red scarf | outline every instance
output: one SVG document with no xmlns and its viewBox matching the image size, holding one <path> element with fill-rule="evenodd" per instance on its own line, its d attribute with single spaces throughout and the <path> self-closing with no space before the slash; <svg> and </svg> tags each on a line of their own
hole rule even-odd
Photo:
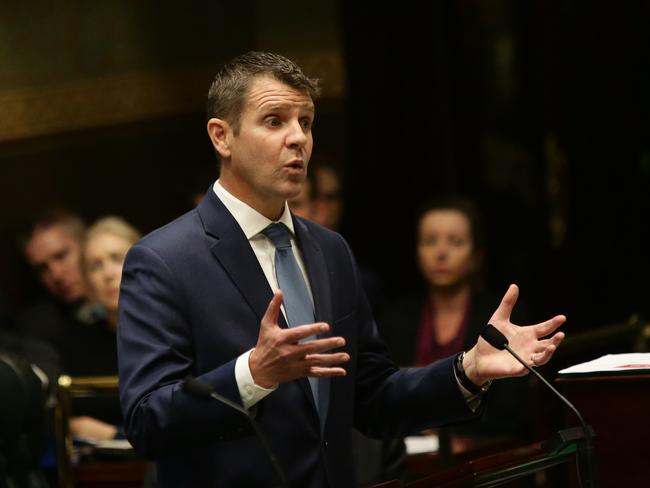
<svg viewBox="0 0 650 488">
<path fill-rule="evenodd" d="M 424 366 L 436 360 L 448 357 L 461 351 L 465 342 L 466 338 L 471 306 L 471 301 L 468 301 L 461 323 L 458 333 L 454 339 L 447 344 L 443 345 L 439 344 L 435 338 L 434 331 L 434 307 L 431 299 L 426 299 L 423 304 L 420 319 L 420 324 L 418 332 L 415 354 L 413 362 L 415 366 Z"/>
</svg>

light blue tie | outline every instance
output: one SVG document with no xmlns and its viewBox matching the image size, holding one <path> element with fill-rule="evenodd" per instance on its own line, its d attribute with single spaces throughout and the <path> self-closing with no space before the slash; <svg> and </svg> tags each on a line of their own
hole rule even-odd
<svg viewBox="0 0 650 488">
<path fill-rule="evenodd" d="M 290 238 L 289 230 L 283 223 L 274 223 L 262 230 L 263 234 L 271 240 L 275 246 L 275 271 L 279 287 L 283 293 L 283 303 L 289 327 L 313 323 L 315 319 L 312 303 L 304 278 L 293 253 Z M 318 409 L 318 379 L 309 377 L 309 381 L 316 405 Z M 300 341 L 305 341 L 315 339 L 314 335 Z"/>
</svg>

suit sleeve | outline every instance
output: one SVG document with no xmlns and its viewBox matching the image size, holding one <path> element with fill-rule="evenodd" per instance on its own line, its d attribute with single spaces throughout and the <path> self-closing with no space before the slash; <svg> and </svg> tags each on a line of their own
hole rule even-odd
<svg viewBox="0 0 650 488">
<path fill-rule="evenodd" d="M 169 267 L 156 251 L 138 243 L 127 255 L 122 276 L 118 330 L 118 349 L 120 388 L 120 398 L 125 419 L 125 428 L 127 436 L 134 447 L 147 456 L 156 457 L 163 453 L 179 449 L 191 442 L 194 447 L 199 443 L 240 436 L 249 430 L 248 420 L 244 415 L 210 399 L 198 399 L 190 396 L 182 389 L 182 381 L 194 371 L 192 336 L 187 310 L 188 300 Z M 236 358 L 198 377 L 230 399 L 241 404 L 241 399 L 236 384 L 234 370 Z"/>
</svg>

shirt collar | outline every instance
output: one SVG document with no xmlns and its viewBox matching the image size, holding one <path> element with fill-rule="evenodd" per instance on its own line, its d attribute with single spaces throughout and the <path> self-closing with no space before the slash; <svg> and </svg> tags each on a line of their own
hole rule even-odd
<svg viewBox="0 0 650 488">
<path fill-rule="evenodd" d="M 213 190 L 217 196 L 232 215 L 240 226 L 246 237 L 249 240 L 259 234 L 269 225 L 274 222 L 263 215 L 227 191 L 221 184 L 218 179 L 213 186 Z M 293 222 L 287 202 L 285 200 L 283 213 L 277 222 L 283 223 L 290 231 L 292 235 L 295 235 Z"/>
</svg>

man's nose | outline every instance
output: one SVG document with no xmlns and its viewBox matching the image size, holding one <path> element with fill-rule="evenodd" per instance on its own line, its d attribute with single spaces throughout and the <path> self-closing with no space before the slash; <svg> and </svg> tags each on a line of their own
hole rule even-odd
<svg viewBox="0 0 650 488">
<path fill-rule="evenodd" d="M 308 140 L 307 131 L 299 120 L 294 120 L 289 126 L 289 132 L 286 140 L 288 146 L 297 146 L 301 147 L 306 144 L 307 140 Z"/>
<path fill-rule="evenodd" d="M 54 262 L 50 264 L 49 269 L 50 274 L 54 280 L 58 282 L 60 281 L 64 281 L 68 272 L 66 264 L 61 262 Z"/>
</svg>

